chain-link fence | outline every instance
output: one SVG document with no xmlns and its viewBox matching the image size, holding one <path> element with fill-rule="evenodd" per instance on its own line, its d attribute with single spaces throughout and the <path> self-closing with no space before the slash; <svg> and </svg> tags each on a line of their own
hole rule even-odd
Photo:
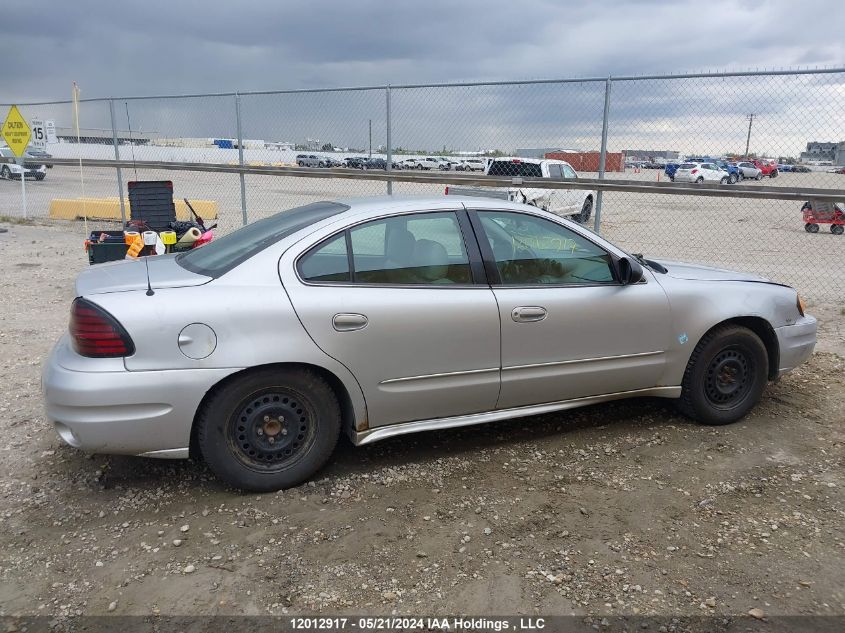
<svg viewBox="0 0 845 633">
<path fill-rule="evenodd" d="M 564 159 L 577 170 L 579 179 L 562 185 L 551 195 L 591 201 L 592 215 L 588 225 L 628 250 L 653 256 L 712 264 L 761 274 L 794 285 L 822 301 L 839 302 L 843 292 L 841 224 L 805 221 L 801 211 L 804 199 L 816 196 L 828 204 L 845 199 L 845 69 L 818 70 L 374 87 L 81 100 L 78 111 L 71 102 L 18 104 L 25 117 L 55 122 L 57 140 L 46 149 L 57 161 L 43 180 L 27 182 L 27 214 L 36 217 L 67 217 L 69 212 L 94 217 L 103 209 L 114 217 L 130 180 L 173 180 L 175 198 L 203 201 L 218 214 L 219 230 L 225 232 L 268 214 L 317 200 L 390 193 L 440 195 L 459 170 L 479 182 L 488 159 L 499 157 Z M 23 215 L 18 183 L 0 181 L 0 216 Z M 501 180 L 474 184 L 508 186 Z M 96 159 L 123 161 L 96 165 Z"/>
</svg>

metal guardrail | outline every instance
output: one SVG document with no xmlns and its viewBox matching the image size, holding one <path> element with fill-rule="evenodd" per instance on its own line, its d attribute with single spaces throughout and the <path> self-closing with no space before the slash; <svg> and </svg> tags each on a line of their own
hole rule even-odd
<svg viewBox="0 0 845 633">
<path fill-rule="evenodd" d="M 80 167 L 132 168 L 253 175 L 327 179 L 366 180 L 375 181 L 505 188 L 514 187 L 567 190 L 572 189 L 589 189 L 598 191 L 677 195 L 806 201 L 810 199 L 833 202 L 845 202 L 845 189 L 793 188 L 747 185 L 695 184 L 684 184 L 672 182 L 646 182 L 634 180 L 612 180 L 593 178 L 581 178 L 561 181 L 537 178 L 517 178 L 464 174 L 442 171 L 433 172 L 365 170 L 338 168 L 285 167 L 182 162 L 93 159 L 50 158 L 37 160 L 38 164 Z M 0 163 L 16 163 L 15 159 L 0 157 Z"/>
</svg>

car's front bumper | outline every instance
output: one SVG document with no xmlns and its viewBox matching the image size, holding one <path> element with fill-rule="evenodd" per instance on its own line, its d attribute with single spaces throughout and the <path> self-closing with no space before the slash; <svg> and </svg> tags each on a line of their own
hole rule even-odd
<svg viewBox="0 0 845 633">
<path fill-rule="evenodd" d="M 75 354 L 66 335 L 56 345 L 44 365 L 42 375 L 42 389 L 48 419 L 54 423 L 57 433 L 69 445 L 88 451 L 110 454 L 145 455 L 159 457 L 187 457 L 194 415 L 203 397 L 212 386 L 238 369 L 196 369 L 153 371 L 126 371 L 121 359 L 84 359 Z M 91 371 L 79 370 L 90 360 Z"/>
<path fill-rule="evenodd" d="M 779 358 L 778 377 L 796 367 L 810 357 L 816 344 L 817 336 L 817 321 L 814 316 L 807 315 L 797 320 L 794 324 L 781 327 L 775 329 L 779 347 Z"/>
</svg>

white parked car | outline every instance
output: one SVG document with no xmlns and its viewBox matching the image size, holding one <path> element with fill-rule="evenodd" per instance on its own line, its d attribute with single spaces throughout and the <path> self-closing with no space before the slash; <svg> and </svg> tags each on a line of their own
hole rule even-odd
<svg viewBox="0 0 845 633">
<path fill-rule="evenodd" d="M 587 189 L 550 189 L 534 187 L 527 184 L 508 188 L 480 187 L 447 187 L 446 191 L 447 195 L 461 195 L 499 198 L 515 202 L 528 204 L 556 214 L 560 216 L 569 217 L 579 222 L 585 223 L 590 219 L 596 195 L 595 191 Z M 519 178 L 537 178 L 559 180 L 577 180 L 578 175 L 569 163 L 561 160 L 514 157 L 503 157 L 490 160 L 486 174 L 491 176 Z"/>
<path fill-rule="evenodd" d="M 418 159 L 414 158 L 407 158 L 400 161 L 396 164 L 399 169 L 416 169 L 418 164 Z"/>
<path fill-rule="evenodd" d="M 18 180 L 22 177 L 35 179 L 40 181 L 45 178 L 47 171 L 46 165 L 31 161 L 35 158 L 25 153 L 24 158 L 25 162 L 23 166 L 15 163 L 7 163 L 0 165 L 0 176 L 4 179 L 14 179 Z M 14 154 L 10 148 L 6 147 L 0 148 L 0 156 L 7 158 L 14 158 Z"/>
<path fill-rule="evenodd" d="M 441 168 L 442 162 L 438 157 L 427 157 L 416 158 L 416 168 L 423 170 L 437 170 Z"/>
<path fill-rule="evenodd" d="M 726 185 L 729 181 L 729 173 L 721 169 L 716 165 L 712 163 L 682 163 L 675 172 L 674 177 L 674 182 L 688 182 L 692 183 L 715 182 Z"/>
<path fill-rule="evenodd" d="M 455 166 L 455 171 L 477 171 L 484 172 L 486 169 L 486 165 L 487 161 L 483 159 L 476 159 L 466 159 L 462 161 Z"/>
</svg>

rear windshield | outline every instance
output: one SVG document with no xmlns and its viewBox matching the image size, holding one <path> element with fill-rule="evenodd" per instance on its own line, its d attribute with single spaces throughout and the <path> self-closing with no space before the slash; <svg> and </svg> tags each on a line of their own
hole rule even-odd
<svg viewBox="0 0 845 633">
<path fill-rule="evenodd" d="M 691 169 L 695 167 L 696 167 L 696 163 L 684 163 L 679 166 L 679 169 Z"/>
<path fill-rule="evenodd" d="M 278 241 L 308 226 L 349 209 L 346 205 L 330 202 L 318 202 L 278 213 L 272 216 L 252 223 L 196 249 L 185 252 L 176 257 L 176 261 L 187 270 L 210 277 L 217 278 Z"/>
<path fill-rule="evenodd" d="M 534 177 L 538 178 L 542 177 L 541 164 L 521 162 L 514 162 L 511 160 L 495 160 L 491 162 L 487 175 L 496 176 L 525 177 Z"/>
</svg>

